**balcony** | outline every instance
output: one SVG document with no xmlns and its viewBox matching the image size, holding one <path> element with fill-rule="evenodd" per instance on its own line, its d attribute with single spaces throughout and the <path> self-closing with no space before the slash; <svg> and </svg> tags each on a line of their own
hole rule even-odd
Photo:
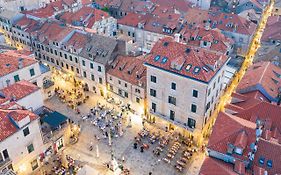
<svg viewBox="0 0 281 175">
<path fill-rule="evenodd" d="M 62 127 L 55 130 L 49 130 L 49 128 L 42 128 L 43 142 L 45 144 L 49 143 L 50 142 L 54 142 L 63 136 L 66 130 L 66 126 L 67 124 L 62 125 L 64 126 L 60 126 Z"/>
<path fill-rule="evenodd" d="M 2 170 L 8 167 L 12 162 L 10 158 L 6 158 L 4 161 L 0 161 L 0 172 L 2 172 Z M 4 170 L 4 171 L 5 171 L 6 170 Z"/>
</svg>

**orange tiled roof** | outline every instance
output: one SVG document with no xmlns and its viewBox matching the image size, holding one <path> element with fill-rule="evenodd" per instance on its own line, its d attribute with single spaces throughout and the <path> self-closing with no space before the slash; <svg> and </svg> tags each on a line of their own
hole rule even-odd
<svg viewBox="0 0 281 175">
<path fill-rule="evenodd" d="M 199 48 L 195 48 L 176 42 L 171 38 L 164 38 L 156 43 L 153 48 L 147 59 L 146 64 L 178 74 L 184 76 L 204 82 L 209 82 L 220 68 L 222 66 L 226 63 L 227 59 L 226 55 L 211 52 L 204 49 Z M 177 63 L 179 58 L 181 58 L 182 63 Z M 167 58 L 164 63 L 162 61 L 165 56 Z M 157 61 L 154 59 L 158 57 L 162 57 Z M 174 68 L 178 66 L 180 68 Z"/>
<path fill-rule="evenodd" d="M 62 24 L 57 22 L 45 22 L 40 29 L 33 33 L 33 35 L 38 36 L 39 40 L 42 42 L 56 41 L 60 42 L 63 39 L 74 30 L 75 29 L 73 29 Z"/>
<path fill-rule="evenodd" d="M 269 62 L 259 62 L 254 64 L 249 68 L 240 82 L 237 88 L 237 91 L 243 94 L 248 93 L 252 91 L 256 91 L 259 90 L 258 86 L 261 86 L 266 92 L 270 97 L 265 94 L 262 92 L 260 92 L 270 100 L 276 98 L 279 92 L 279 88 L 281 87 L 281 69 L 278 67 Z"/>
<path fill-rule="evenodd" d="M 143 65 L 145 60 L 144 59 L 141 55 L 141 57 L 118 56 L 115 60 L 111 65 L 111 67 L 108 71 L 108 74 L 116 77 L 120 79 L 130 83 L 134 85 L 140 86 L 145 89 L 146 85 L 146 67 Z"/>
<path fill-rule="evenodd" d="M 212 43 L 210 49 L 216 51 L 223 53 L 226 53 L 228 48 L 229 47 L 233 44 L 234 44 L 233 40 L 224 36 L 218 29 L 212 29 L 206 30 L 206 29 L 202 27 L 190 28 L 187 26 L 185 26 L 180 33 L 187 44 L 190 45 L 199 47 L 200 45 L 200 41 L 204 41 Z M 192 36 L 195 39 L 193 40 L 192 41 Z"/>
<path fill-rule="evenodd" d="M 281 40 L 281 30 L 280 32 L 281 24 L 281 16 L 270 16 L 268 19 L 267 23 L 265 28 L 261 39 L 262 41 L 277 40 Z"/>
<path fill-rule="evenodd" d="M 19 130 L 15 123 L 12 122 L 12 119 L 16 121 L 19 121 L 28 116 L 29 116 L 30 120 L 31 121 L 32 121 L 38 118 L 38 116 L 28 110 L 19 110 L 21 109 L 13 110 L 8 110 L 0 109 L 0 141 L 2 141 L 13 134 Z"/>
<path fill-rule="evenodd" d="M 213 127 L 211 135 L 209 140 L 208 147 L 208 148 L 219 152 L 225 154 L 227 153 L 228 145 L 228 144 L 232 143 L 231 144 L 239 146 L 243 146 L 244 150 L 242 154 L 243 155 L 233 154 L 232 155 L 232 156 L 240 159 L 241 160 L 247 160 L 248 158 L 248 153 L 251 151 L 250 144 L 255 142 L 256 138 L 255 134 L 256 124 L 254 123 L 249 122 L 245 120 L 229 114 L 223 113 L 225 112 L 220 112 Z"/>
<path fill-rule="evenodd" d="M 32 93 L 38 90 L 39 88 L 35 85 L 27 81 L 23 80 L 18 82 L 17 82 L 7 87 L 0 90 L 0 92 L 6 97 L 4 98 L 0 98 L 0 104 L 7 102 L 9 100 L 14 99 L 15 101 L 19 100 Z"/>
<path fill-rule="evenodd" d="M 9 51 L 0 54 L 0 77 L 1 77 L 16 71 L 19 70 L 19 59 L 22 58 L 23 67 L 26 67 L 34 64 L 38 62 L 33 58 L 30 57 L 25 54 L 21 54 L 17 51 Z"/>
<path fill-rule="evenodd" d="M 84 47 L 88 41 L 89 39 L 87 35 L 79 32 L 75 32 L 68 41 L 63 44 L 68 47 L 73 47 L 75 49 L 80 49 Z"/>
<path fill-rule="evenodd" d="M 210 157 L 206 157 L 208 158 L 205 158 L 203 165 L 202 165 L 200 170 L 199 175 L 237 175 L 237 173 L 235 173 L 233 169 L 233 165 L 232 164 L 228 164 L 220 160 L 215 159 Z"/>
<path fill-rule="evenodd" d="M 258 142 L 258 147 L 257 151 L 255 155 L 255 158 L 253 162 L 254 165 L 261 168 L 265 170 L 271 175 L 276 174 L 280 174 L 281 170 L 281 163 L 280 165 L 281 159 L 281 155 L 280 157 L 281 149 L 281 144 L 276 142 L 275 143 L 273 142 L 262 139 L 261 138 Z M 260 164 L 259 159 L 263 157 L 264 159 L 264 165 Z M 272 162 L 272 166 L 271 168 L 267 165 L 269 160 L 273 161 Z"/>
<path fill-rule="evenodd" d="M 217 13 L 210 13 L 209 18 L 211 21 L 211 27 L 213 28 L 217 28 L 221 30 L 226 31 L 238 33 L 246 35 L 253 35 L 256 29 L 257 25 L 254 23 L 236 14 Z"/>
</svg>

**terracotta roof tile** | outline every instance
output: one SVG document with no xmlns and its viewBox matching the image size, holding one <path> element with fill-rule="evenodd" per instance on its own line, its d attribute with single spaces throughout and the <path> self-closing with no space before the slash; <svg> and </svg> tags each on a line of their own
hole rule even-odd
<svg viewBox="0 0 281 175">
<path fill-rule="evenodd" d="M 207 157 L 204 161 L 204 162 L 200 170 L 199 175 L 236 175 L 238 174 L 233 171 L 233 166 L 232 164 L 228 164 L 222 161 L 209 157 Z"/>
<path fill-rule="evenodd" d="M 280 119 L 281 107 L 267 102 L 261 102 L 257 104 L 242 111 L 241 111 L 236 114 L 235 115 L 246 120 L 250 121 L 255 123 L 257 119 L 258 119 L 265 122 L 268 121 L 268 127 L 271 127 L 268 129 L 272 129 L 276 127 L 280 130 L 281 128 L 281 121 Z"/>
<path fill-rule="evenodd" d="M 268 20 L 265 28 L 261 39 L 262 41 L 277 40 L 281 40 L 281 30 L 280 32 L 281 24 L 281 16 L 270 16 Z"/>
<path fill-rule="evenodd" d="M 0 98 L 0 104 L 7 102 L 8 100 L 12 100 L 17 101 L 38 90 L 40 89 L 35 85 L 27 81 L 23 80 L 18 82 L 17 82 L 7 87 L 0 90 L 0 92 L 6 97 L 4 98 Z"/>
<path fill-rule="evenodd" d="M 25 54 L 22 54 L 17 51 L 7 51 L 9 52 L 0 53 L 0 77 L 4 76 L 11 73 L 19 70 L 19 62 L 22 62 L 22 67 L 26 67 L 37 63 L 37 61 L 33 58 L 30 57 Z"/>
<path fill-rule="evenodd" d="M 200 42 L 204 41 L 207 42 L 211 43 L 211 45 L 210 49 L 222 53 L 226 53 L 230 46 L 234 44 L 233 40 L 224 36 L 219 29 L 212 29 L 206 30 L 205 28 L 201 27 L 191 28 L 187 25 L 180 32 L 183 37 L 182 41 L 186 43 L 189 45 L 200 47 Z"/>
<path fill-rule="evenodd" d="M 135 85 L 139 86 L 145 89 L 146 85 L 146 67 L 144 66 L 145 58 L 141 57 L 143 56 L 138 57 L 120 56 L 119 55 L 111 65 L 110 69 L 108 70 L 108 74 L 116 77 L 123 80 Z"/>
<path fill-rule="evenodd" d="M 31 121 L 32 121 L 38 118 L 38 116 L 28 110 L 8 110 L 0 109 L 0 141 L 2 141 L 13 134 L 19 130 L 18 126 L 16 126 L 16 124 L 12 122 L 12 119 L 16 121 L 19 121 L 28 116 L 29 116 L 30 120 Z"/>
<path fill-rule="evenodd" d="M 213 127 L 213 130 L 210 137 L 208 145 L 208 148 L 219 152 L 225 154 L 227 153 L 228 145 L 229 144 L 240 146 L 244 148 L 242 154 L 243 155 L 240 155 L 233 153 L 232 156 L 240 159 L 241 160 L 247 160 L 248 158 L 248 153 L 251 151 L 250 144 L 255 142 L 256 139 L 255 134 L 255 130 L 256 126 L 255 123 L 251 123 L 244 120 L 239 119 L 239 118 L 232 115 L 221 112 L 220 112 Z"/>
<path fill-rule="evenodd" d="M 281 69 L 273 64 L 269 62 L 259 62 L 254 64 L 249 68 L 240 82 L 237 88 L 237 91 L 243 94 L 246 93 L 259 90 L 265 97 L 272 101 L 275 101 L 277 96 L 279 92 L 279 88 L 281 87 Z M 260 75 L 261 76 L 256 76 L 256 75 Z M 264 91 L 265 89 L 266 93 Z"/>
<path fill-rule="evenodd" d="M 226 63 L 227 57 L 224 55 L 216 53 L 213 53 L 204 49 L 195 48 L 176 42 L 171 38 L 164 38 L 157 42 L 154 46 L 149 56 L 148 56 L 146 64 L 150 65 L 184 76 L 205 82 L 209 82 L 220 68 Z M 182 65 L 174 64 L 175 59 L 179 58 L 184 58 Z"/>
<path fill-rule="evenodd" d="M 71 38 L 64 43 L 65 46 L 70 47 L 76 49 L 82 49 L 87 43 L 89 39 L 89 37 L 85 34 L 79 32 L 75 32 L 71 37 Z"/>
<path fill-rule="evenodd" d="M 226 31 L 238 33 L 246 35 L 253 35 L 256 29 L 257 25 L 254 23 L 236 14 L 229 14 L 223 13 L 219 12 L 221 13 L 210 13 L 209 18 L 205 20 L 211 19 L 211 27 L 213 28 L 217 28 L 221 30 Z"/>
<path fill-rule="evenodd" d="M 281 155 L 280 157 L 281 149 L 281 144 L 277 143 L 275 143 L 262 139 L 260 139 L 258 143 L 258 148 L 256 153 L 255 154 L 255 158 L 253 162 L 254 165 L 258 167 L 260 167 L 268 172 L 268 174 L 280 174 L 281 172 L 281 163 L 280 165 L 281 159 Z M 262 164 L 259 162 L 260 158 L 264 158 L 264 164 Z M 272 168 L 271 166 L 270 168 L 270 162 L 267 161 L 271 161 Z"/>
</svg>

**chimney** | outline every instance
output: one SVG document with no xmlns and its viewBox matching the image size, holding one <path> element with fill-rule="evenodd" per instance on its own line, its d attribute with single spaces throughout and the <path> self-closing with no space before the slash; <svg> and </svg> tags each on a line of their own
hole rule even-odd
<svg viewBox="0 0 281 175">
<path fill-rule="evenodd" d="M 175 40 L 176 42 L 180 42 L 180 35 L 181 34 L 177 33 L 175 35 Z"/>
<path fill-rule="evenodd" d="M 18 61 L 18 69 L 22 69 L 23 67 L 23 58 L 19 58 Z"/>
</svg>

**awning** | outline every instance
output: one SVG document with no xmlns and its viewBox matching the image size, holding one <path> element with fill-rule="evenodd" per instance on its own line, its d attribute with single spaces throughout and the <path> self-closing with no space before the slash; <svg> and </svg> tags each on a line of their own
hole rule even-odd
<svg viewBox="0 0 281 175">
<path fill-rule="evenodd" d="M 51 126 L 53 128 L 57 128 L 59 125 L 64 123 L 68 118 L 62 114 L 58 112 L 54 111 L 56 112 L 50 112 L 46 114 L 45 115 L 42 119 L 42 122 L 44 122 Z"/>
</svg>

